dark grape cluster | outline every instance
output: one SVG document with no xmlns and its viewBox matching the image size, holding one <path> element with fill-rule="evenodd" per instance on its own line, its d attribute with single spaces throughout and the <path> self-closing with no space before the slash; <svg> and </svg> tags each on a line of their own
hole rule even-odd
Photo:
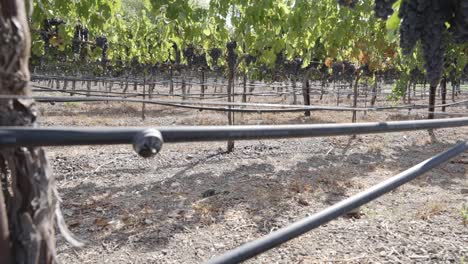
<svg viewBox="0 0 468 264">
<path fill-rule="evenodd" d="M 424 60 L 425 60 L 424 66 L 428 80 L 432 85 L 436 85 L 439 81 L 444 69 L 445 47 L 444 32 L 446 31 L 445 22 L 446 20 L 442 12 L 439 12 L 433 6 L 426 15 L 431 15 L 431 21 L 427 21 L 423 32 L 421 36 L 421 44 L 422 44 Z"/>
<path fill-rule="evenodd" d="M 104 36 L 97 36 L 95 40 L 96 46 L 102 49 L 102 57 L 101 62 L 105 65 L 108 61 L 108 57 L 107 52 L 109 47 L 107 38 Z"/>
<path fill-rule="evenodd" d="M 356 4 L 359 1 L 357 0 L 338 0 L 338 3 L 343 6 L 348 6 L 346 7 L 354 8 Z"/>
<path fill-rule="evenodd" d="M 50 19 L 44 19 L 42 24 L 42 28 L 40 32 L 41 37 L 44 42 L 46 52 L 48 51 L 50 44 L 50 38 L 53 36 L 58 36 L 59 28 L 60 25 L 65 23 L 62 19 L 52 18 Z"/>
<path fill-rule="evenodd" d="M 218 60 L 222 53 L 222 50 L 218 48 L 212 48 L 209 52 L 210 57 L 212 58 L 214 66 L 215 65 L 217 65 Z"/>
<path fill-rule="evenodd" d="M 237 42 L 235 41 L 231 41 L 226 44 L 227 51 L 227 60 L 229 69 L 233 70 L 235 68 L 237 60 L 237 55 L 235 51 L 235 50 L 237 47 Z"/>
<path fill-rule="evenodd" d="M 375 16 L 379 18 L 386 19 L 390 16 L 391 16 L 393 12 L 393 8 L 392 7 L 396 0 L 375 0 L 375 4 L 374 8 Z"/>
<path fill-rule="evenodd" d="M 247 66 L 251 64 L 251 63 L 255 63 L 257 59 L 258 58 L 252 55 L 249 54 L 245 56 L 245 61 L 247 65 Z"/>
<path fill-rule="evenodd" d="M 88 40 L 88 29 L 83 27 L 81 24 L 77 24 L 75 27 L 74 35 L 72 41 L 72 45 L 73 51 L 75 54 L 79 54 L 81 50 L 82 47 L 84 47 L 83 42 Z"/>
<path fill-rule="evenodd" d="M 424 60 L 425 60 L 424 67 L 426 71 L 426 76 L 431 85 L 436 85 L 441 77 L 444 68 L 445 46 L 449 30 L 452 34 L 455 41 L 461 43 L 468 41 L 468 0 L 402 0 L 398 15 L 401 21 L 400 26 L 400 46 L 404 55 L 410 55 L 419 41 L 422 47 Z M 381 18 L 386 19 L 393 13 L 392 6 L 395 0 L 375 0 L 375 9 L 376 16 Z M 337 0 L 341 4 L 347 1 Z M 349 4 L 343 4 L 349 6 Z"/>
<path fill-rule="evenodd" d="M 350 82 L 354 79 L 355 71 L 356 73 L 356 68 L 352 63 L 347 61 L 345 61 L 341 62 L 333 63 L 332 68 L 332 74 L 333 79 L 338 80 L 342 80 Z"/>
<path fill-rule="evenodd" d="M 412 53 L 417 42 L 420 41 L 422 46 L 424 61 L 425 59 L 424 67 L 426 70 L 426 76 L 429 82 L 433 85 L 437 84 L 442 74 L 444 66 L 445 46 L 447 31 L 446 22 L 450 23 L 450 28 L 453 33 L 455 40 L 461 42 L 468 41 L 468 0 L 451 1 L 443 0 L 421 1 L 423 0 L 404 0 L 400 8 L 399 17 L 401 18 L 400 35 L 400 45 L 404 54 L 408 55 Z M 464 23 L 466 25 L 460 27 Z"/>
<path fill-rule="evenodd" d="M 49 19 L 44 19 L 43 24 L 43 28 L 46 29 L 52 29 L 53 26 L 54 28 L 54 33 L 57 34 L 58 34 L 58 26 L 62 25 L 60 24 L 65 24 L 65 22 L 61 19 L 56 18 L 53 18 Z"/>
<path fill-rule="evenodd" d="M 191 45 L 190 45 L 185 49 L 183 50 L 183 54 L 185 59 L 187 60 L 187 63 L 190 67 L 193 63 L 194 57 L 195 56 L 194 47 Z"/>
<path fill-rule="evenodd" d="M 206 55 L 204 54 L 195 54 L 193 57 L 193 65 L 203 68 L 207 68 L 208 64 L 207 65 Z"/>
<path fill-rule="evenodd" d="M 72 41 L 72 48 L 74 53 L 76 54 L 80 53 L 81 43 L 81 25 L 77 25 L 75 28 L 74 35 Z"/>
<path fill-rule="evenodd" d="M 278 66 L 284 65 L 286 61 L 285 56 L 284 58 L 284 53 L 282 50 L 281 52 L 277 54 L 275 61 L 275 64 Z"/>
<path fill-rule="evenodd" d="M 453 33 L 455 41 L 459 43 L 465 42 L 468 41 L 468 0 L 459 0 L 454 8 L 454 15 L 451 26 L 451 32 Z"/>
<path fill-rule="evenodd" d="M 89 30 L 87 28 L 83 27 L 81 32 L 82 40 L 84 41 L 88 41 L 89 37 Z"/>
<path fill-rule="evenodd" d="M 284 67 L 286 71 L 288 74 L 292 74 L 297 75 L 301 68 L 302 64 L 302 59 L 298 58 L 296 58 L 290 61 L 287 61 L 284 65 Z"/>
<path fill-rule="evenodd" d="M 175 57 L 175 61 L 177 65 L 180 64 L 181 60 L 180 53 L 178 46 L 175 42 L 174 44 L 173 42 L 172 47 L 174 49 Z"/>
<path fill-rule="evenodd" d="M 401 4 L 399 15 L 401 19 L 400 34 L 400 45 L 404 54 L 408 55 L 412 53 L 417 42 L 420 41 L 422 46 L 424 61 L 425 59 L 424 67 L 426 70 L 426 75 L 429 82 L 433 85 L 437 84 L 443 72 L 445 52 L 445 42 L 444 35 L 446 31 L 445 22 L 448 20 L 451 13 L 451 8 L 447 1 L 441 0 L 424 1 L 418 0 L 406 0 Z"/>
</svg>

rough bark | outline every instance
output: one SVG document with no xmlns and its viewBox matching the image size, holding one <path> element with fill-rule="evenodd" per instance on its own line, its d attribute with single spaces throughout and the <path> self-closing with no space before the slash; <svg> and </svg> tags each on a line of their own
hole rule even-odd
<svg viewBox="0 0 468 264">
<path fill-rule="evenodd" d="M 302 91 L 304 103 L 305 106 L 310 106 L 311 103 L 310 98 L 310 85 L 308 80 L 307 75 L 304 75 L 302 85 Z M 310 116 L 311 114 L 310 110 L 306 110 L 304 113 L 304 116 Z"/>
<path fill-rule="evenodd" d="M 55 245 L 54 224 L 56 216 L 63 220 L 58 209 L 58 198 L 56 194 L 54 178 L 48 169 L 48 164 L 42 148 L 31 148 L 19 147 L 0 149 L 0 176 L 2 188 L 0 198 L 0 263 L 43 263 L 47 264 L 54 263 L 55 251 Z M 28 62 L 30 54 L 30 39 L 24 1 L 16 0 L 0 0 L 0 95 L 30 95 Z M 34 101 L 23 99 L 2 99 L 0 103 L 0 126 L 33 126 L 36 120 L 36 113 Z M 64 231 L 65 237 L 70 238 L 63 221 L 60 221 L 59 228 Z"/>
<path fill-rule="evenodd" d="M 429 103 L 428 112 L 429 110 L 428 119 L 434 119 L 435 115 L 434 116 L 435 105 L 436 91 L 437 87 L 437 83 L 435 84 L 431 84 L 430 86 Z"/>
<path fill-rule="evenodd" d="M 372 87 L 372 91 L 371 106 L 374 107 L 377 97 L 377 90 L 378 82 L 376 79 Z"/>
<path fill-rule="evenodd" d="M 201 89 L 200 98 L 203 99 L 204 97 L 205 92 L 206 88 L 205 81 L 205 72 L 203 69 L 201 72 L 200 83 L 201 81 Z"/>
<path fill-rule="evenodd" d="M 447 82 L 445 76 L 441 81 L 441 96 L 442 104 L 445 105 L 446 103 L 446 97 L 447 93 L 446 84 Z M 444 105 L 442 108 L 442 112 L 444 112 L 446 111 L 446 107 Z"/>
<path fill-rule="evenodd" d="M 242 101 L 243 103 L 247 102 L 247 76 L 245 72 L 243 74 L 243 88 Z"/>
<path fill-rule="evenodd" d="M 8 248 L 1 248 L 0 255 L 12 257 L 4 263 L 52 263 L 55 249 L 54 226 L 54 218 L 56 203 L 54 196 L 54 181 L 47 169 L 47 163 L 43 150 L 39 148 L 6 148 L 0 149 L 1 171 L 2 185 L 8 185 L 1 190 L 6 203 L 1 205 L 0 210 L 7 209 L 7 214 L 1 212 L 1 223 L 8 223 L 9 235 Z M 15 95 L 30 95 L 28 61 L 30 53 L 30 41 L 29 30 L 26 18 L 24 2 L 17 0 L 0 0 L 0 9 L 1 13 L 0 24 L 0 94 Z M 32 126 L 37 118 L 33 100 L 16 100 L 0 100 L 0 126 Z M 2 234 L 3 239 L 8 238 L 7 234 Z"/>
<path fill-rule="evenodd" d="M 295 75 L 293 75 L 291 79 L 292 86 L 292 90 L 293 102 L 294 105 L 297 104 L 296 86 L 297 76 Z"/>
<path fill-rule="evenodd" d="M 235 71 L 234 69 L 229 69 L 228 83 L 227 90 L 227 96 L 228 102 L 232 102 L 233 101 L 233 97 L 232 97 L 234 85 Z M 227 152 L 229 153 L 233 151 L 234 149 L 234 141 L 232 140 L 228 140 L 227 145 Z M 230 125 L 234 125 L 234 116 L 233 112 L 228 112 L 228 124 Z"/>
</svg>

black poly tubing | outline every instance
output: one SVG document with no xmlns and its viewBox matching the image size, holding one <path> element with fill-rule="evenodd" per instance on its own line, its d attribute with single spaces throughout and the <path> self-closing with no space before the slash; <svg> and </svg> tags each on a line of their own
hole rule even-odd
<svg viewBox="0 0 468 264">
<path fill-rule="evenodd" d="M 318 111 L 322 110 L 327 111 L 382 111 L 392 109 L 412 109 L 427 108 L 427 106 L 417 105 L 404 106 L 386 107 L 362 108 L 363 107 L 343 107 L 321 106 L 308 106 L 255 103 L 236 103 L 208 101 L 189 101 L 155 100 L 139 99 L 115 97 L 97 97 L 93 96 L 85 97 L 80 97 L 66 96 L 62 97 L 54 96 L 22 96 L 0 95 L 0 99 L 33 99 L 39 102 L 94 102 L 109 101 L 143 103 L 170 106 L 194 109 L 205 110 L 231 112 L 253 112 L 257 113 L 268 112 L 297 112 L 306 110 L 313 111 Z M 238 106 L 273 107 L 282 109 L 242 109 L 206 107 L 196 106 L 194 105 L 209 105 Z M 442 105 L 435 105 L 434 107 L 450 106 L 458 104 L 468 104 L 468 100 Z"/>
<path fill-rule="evenodd" d="M 252 241 L 230 251 L 207 262 L 207 264 L 230 264 L 239 263 L 249 259 L 257 255 L 267 251 L 322 225 L 375 199 L 385 194 L 410 181 L 456 156 L 468 150 L 468 140 L 446 151 L 428 159 L 404 171 L 399 174 L 380 183 L 366 190 L 348 198 L 315 214 L 269 234 L 259 239 Z"/>
<path fill-rule="evenodd" d="M 235 126 L 190 126 L 156 127 L 151 128 L 161 132 L 164 143 L 214 141 L 295 138 L 350 135 L 380 133 L 443 128 L 468 126 L 468 118 L 448 118 L 443 119 L 384 122 L 329 124 L 287 125 Z M 69 128 L 43 128 L 21 127 L 0 127 L 0 147 L 35 146 L 87 145 L 124 144 L 132 144 L 135 134 L 146 129 L 145 127 Z"/>
</svg>

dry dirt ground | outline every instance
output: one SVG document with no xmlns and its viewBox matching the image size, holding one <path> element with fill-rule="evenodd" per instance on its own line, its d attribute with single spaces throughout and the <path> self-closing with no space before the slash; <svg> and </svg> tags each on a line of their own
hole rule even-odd
<svg viewBox="0 0 468 264">
<path fill-rule="evenodd" d="M 468 139 L 468 127 L 436 130 L 433 138 L 425 131 L 359 136 L 355 140 L 347 136 L 338 137 L 278 140 L 237 141 L 234 153 L 224 154 L 226 142 L 179 144 L 166 144 L 159 155 L 151 159 L 140 158 L 127 146 L 47 147 L 47 153 L 58 181 L 58 189 L 62 199 L 62 209 L 71 231 L 87 243 L 83 249 L 72 248 L 58 235 L 58 258 L 65 263 L 202 263 L 214 256 L 301 219 L 345 198 L 364 190 L 448 148 L 459 141 Z M 363 207 L 355 217 L 342 217 L 249 261 L 248 263 L 467 263 L 468 257 L 468 152 L 440 167 Z M 226 114 L 153 106 L 147 106 L 147 117 L 143 122 L 140 112 L 141 105 L 118 103 L 40 104 L 41 126 L 138 126 L 226 124 Z M 248 124 L 264 124 L 346 122 L 350 120 L 351 113 L 318 112 L 306 119 L 301 113 L 236 115 L 237 121 Z M 422 116 L 378 113 L 359 114 L 358 121 L 381 121 L 399 119 L 418 118 Z M 463 107 L 456 112 L 468 112 Z"/>
</svg>

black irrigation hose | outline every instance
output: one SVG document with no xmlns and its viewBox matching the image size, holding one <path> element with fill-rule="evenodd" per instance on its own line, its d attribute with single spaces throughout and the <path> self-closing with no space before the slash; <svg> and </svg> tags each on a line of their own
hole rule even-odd
<svg viewBox="0 0 468 264">
<path fill-rule="evenodd" d="M 453 118 L 449 119 L 417 120 L 408 121 L 357 123 L 331 124 L 291 125 L 234 126 L 186 126 L 158 127 L 150 128 L 161 132 L 163 141 L 167 143 L 198 142 L 234 140 L 246 140 L 292 138 L 298 138 L 332 136 L 383 133 L 418 130 L 444 128 L 468 126 L 468 118 Z M 124 144 L 131 143 L 136 133 L 140 132 L 149 128 L 135 127 L 124 128 L 120 127 L 96 128 L 42 128 L 20 127 L 0 127 L 0 147 L 37 146 L 91 145 Z"/>
<path fill-rule="evenodd" d="M 240 103 L 216 102 L 212 101 L 208 103 L 200 101 L 191 101 L 193 102 L 187 101 L 182 102 L 172 101 L 168 101 L 171 103 L 192 104 L 203 104 L 239 106 L 252 106 L 263 107 L 298 108 L 300 107 L 305 110 L 319 110 L 342 111 L 375 111 L 393 109 L 410 109 L 427 108 L 429 105 L 406 105 L 400 106 L 378 107 L 365 108 L 341 107 L 313 106 L 283 105 L 285 104 L 269 104 L 261 103 L 263 104 L 253 103 Z M 446 107 L 450 107 L 456 105 L 461 105 L 468 104 L 468 100 L 463 100 L 461 101 L 436 105 L 433 107 L 437 108 Z M 79 93 L 72 90 L 69 91 L 65 90 L 59 90 L 51 88 L 38 85 L 31 85 L 34 87 L 40 88 L 46 90 L 61 92 L 66 93 L 73 93 L 77 94 L 86 95 L 86 94 Z M 88 90 L 77 90 L 77 91 L 106 94 L 125 94 L 127 93 L 115 92 L 104 91 Z M 144 95 L 142 93 L 128 93 L 131 97 L 135 96 Z M 160 95 L 168 95 L 166 94 L 154 94 L 155 96 Z M 173 96 L 184 96 L 182 95 L 170 95 Z M 191 94 L 188 94 L 187 97 L 190 97 Z M 56 97 L 59 98 L 64 98 L 62 97 Z"/>
<path fill-rule="evenodd" d="M 387 107 L 374 107 L 370 108 L 364 107 L 343 107 L 321 106 L 313 106 L 291 105 L 276 104 L 256 103 L 234 103 L 210 101 L 209 102 L 203 101 L 192 101 L 156 100 L 136 99 L 113 97 L 94 97 L 90 96 L 85 98 L 69 97 L 58 97 L 36 96 L 32 99 L 39 101 L 52 102 L 50 101 L 61 102 L 77 102 L 81 100 L 84 101 L 117 101 L 142 103 L 177 106 L 186 105 L 206 105 L 239 106 L 266 107 L 274 107 L 286 109 L 290 109 L 294 111 L 302 111 L 306 110 L 315 111 L 321 110 L 328 111 L 379 111 L 395 109 L 424 109 L 429 106 L 423 105 L 391 106 Z M 434 108 L 447 107 L 463 104 L 467 104 L 468 100 L 442 105 L 435 105 Z M 252 112 L 270 111 L 269 110 L 257 109 Z M 198 108 L 197 106 L 192 108 Z"/>
<path fill-rule="evenodd" d="M 26 96 L 18 96 L 0 95 L 0 99 L 33 99 L 40 102 L 94 102 L 109 101 L 126 102 L 141 103 L 174 106 L 180 106 L 184 105 L 188 108 L 200 109 L 202 107 L 188 106 L 189 105 L 205 105 L 228 106 L 241 106 L 264 107 L 270 107 L 286 109 L 289 111 L 301 111 L 308 110 L 312 111 L 317 110 L 342 111 L 371 111 L 375 109 L 369 108 L 336 107 L 311 106 L 289 105 L 257 103 L 239 103 L 219 102 L 211 101 L 207 102 L 203 101 L 194 101 L 156 100 L 136 99 L 130 98 L 108 97 L 96 97 L 92 96 L 86 97 L 60 96 L 62 97 L 50 96 L 34 96 L 30 97 Z M 261 112 L 265 110 L 261 109 L 249 110 L 249 111 L 256 112 Z M 218 108 L 228 112 L 227 108 Z"/>
<path fill-rule="evenodd" d="M 317 213 L 267 235 L 259 239 L 252 241 L 230 251 L 207 262 L 207 264 L 230 264 L 239 263 L 254 257 L 316 228 L 330 221 L 367 203 L 368 203 L 410 181 L 449 160 L 463 153 L 468 150 L 468 140 L 455 146 L 448 150 L 426 160 L 404 171 L 399 174 L 380 183 L 364 191 L 352 196 Z"/>
<path fill-rule="evenodd" d="M 125 95 L 125 97 L 134 97 L 146 95 L 149 95 L 150 93 L 139 93 L 121 92 L 98 90 L 77 89 L 71 90 L 73 89 L 58 89 L 41 86 L 34 84 L 32 91 L 37 92 L 46 92 L 61 93 L 78 94 L 89 93 L 115 95 Z M 229 95 L 218 93 L 189 93 L 185 95 L 179 94 L 159 93 L 155 92 L 150 94 L 155 97 L 157 96 L 174 97 L 201 98 L 200 97 L 202 94 L 205 98 L 225 98 Z M 243 96 L 243 95 L 264 97 L 268 96 L 273 97 L 279 97 L 284 95 L 288 95 L 291 93 L 282 93 L 266 92 L 264 93 L 234 93 L 230 96 Z M 319 95 L 319 93 L 315 93 L 315 95 Z"/>
<path fill-rule="evenodd" d="M 280 113 L 297 112 L 301 112 L 305 111 L 301 108 L 291 109 L 247 109 L 243 108 L 221 107 L 211 107 L 195 106 L 187 104 L 181 104 L 161 102 L 157 102 L 149 100 L 129 99 L 123 100 L 117 97 L 104 97 L 107 99 L 94 99 L 90 97 L 76 97 L 68 99 L 57 100 L 55 99 L 53 100 L 35 97 L 36 101 L 41 102 L 99 102 L 104 101 L 131 102 L 151 104 L 159 105 L 176 107 L 180 108 L 193 109 L 201 111 L 205 110 L 209 111 L 228 112 L 253 113 Z"/>
<path fill-rule="evenodd" d="M 283 113 L 298 112 L 302 112 L 305 110 L 300 106 L 295 109 L 256 109 L 236 108 L 228 107 L 230 108 L 192 106 L 186 105 L 177 104 L 169 103 L 150 103 L 149 104 L 161 105 L 175 107 L 179 108 L 194 109 L 201 111 L 206 110 L 206 111 L 225 112 L 255 113 Z M 403 107 L 383 107 L 375 111 L 386 112 L 394 112 L 389 110 L 398 110 L 402 111 L 407 110 L 411 110 L 411 108 Z M 437 115 L 452 116 L 460 116 L 458 117 L 468 116 L 468 113 L 441 112 L 430 112 Z M 80 102 L 80 97 L 68 97 L 75 99 L 66 101 L 64 102 Z M 133 94 L 128 93 L 124 98 L 125 99 L 132 97 L 137 97 L 139 94 L 131 93 Z M 40 102 L 45 103 L 58 102 L 55 100 L 49 100 L 48 99 L 37 101 Z M 83 102 L 98 102 L 102 100 L 99 100 L 81 100 Z M 104 98 L 121 98 L 123 97 L 108 95 Z M 81 92 L 73 92 L 73 94 L 84 95 L 88 94 Z M 429 113 L 429 111 L 419 111 L 415 113 Z M 111 100 L 107 99 L 101 101 L 123 101 L 121 100 Z M 212 99 L 217 97 L 204 98 L 207 99 Z M 195 98 L 200 98 L 198 97 L 192 97 Z"/>
<path fill-rule="evenodd" d="M 100 95 L 112 97 L 118 97 L 110 95 L 120 95 L 120 97 L 136 97 L 146 95 L 146 96 L 150 95 L 154 97 L 162 96 L 165 97 L 178 97 L 195 98 L 199 99 L 202 94 L 204 99 L 225 98 L 229 95 L 218 93 L 189 93 L 185 95 L 181 94 L 157 93 L 132 93 L 111 91 L 97 90 L 77 89 L 71 90 L 73 89 L 58 89 L 37 85 L 33 84 L 32 87 L 35 87 L 31 90 L 34 92 L 40 92 L 63 93 L 85 95 L 89 94 L 94 95 Z M 260 96 L 258 97 L 272 96 L 279 97 L 283 95 L 290 94 L 288 93 L 245 93 L 245 95 L 252 96 Z M 240 96 L 244 95 L 244 93 L 233 93 L 232 96 Z"/>
<path fill-rule="evenodd" d="M 119 97 L 137 97 L 149 94 L 137 93 L 132 93 L 109 91 L 101 91 L 95 90 L 77 89 L 73 90 L 57 89 L 52 88 L 34 84 L 32 86 L 39 89 L 33 89 L 33 91 L 44 91 L 66 93 L 73 94 L 86 95 L 94 93 L 95 94 L 108 94 L 107 96 L 112 97 L 117 97 L 119 96 L 110 96 L 109 94 L 122 95 L 127 95 Z M 409 109 L 414 107 L 419 108 L 427 108 L 428 105 L 405 105 L 403 106 L 379 107 L 367 108 L 370 109 L 396 109 L 400 108 Z M 468 103 L 468 100 L 464 100 L 455 102 L 438 105 L 435 105 L 436 108 L 453 106 Z M 255 93 L 247 93 L 244 95 L 266 96 L 279 96 L 290 93 Z M 216 93 L 205 93 L 206 99 L 219 98 L 223 98 L 228 96 L 226 95 Z M 154 93 L 153 96 L 185 97 L 181 94 Z M 203 95 L 200 93 L 197 94 L 191 93 L 184 96 L 190 98 L 200 98 L 193 95 Z M 240 96 L 245 94 L 243 93 L 237 93 L 232 96 Z M 291 105 L 281 105 L 287 107 Z M 225 102 L 222 103 L 225 104 Z"/>
<path fill-rule="evenodd" d="M 87 102 L 110 101 L 128 102 L 175 106 L 182 107 L 181 105 L 191 105 L 193 106 L 185 106 L 188 108 L 200 109 L 202 107 L 194 107 L 193 105 L 206 105 L 229 106 L 236 106 L 269 107 L 288 109 L 292 108 L 291 112 L 301 111 L 302 110 L 316 111 L 380 111 L 392 109 L 419 109 L 428 107 L 423 105 L 413 105 L 389 107 L 375 107 L 371 108 L 361 107 L 353 108 L 355 107 L 343 107 L 321 106 L 307 106 L 291 105 L 277 104 L 255 103 L 234 103 L 210 101 L 209 102 L 203 101 L 194 101 L 188 100 L 184 101 L 164 100 L 157 100 L 137 99 L 113 97 L 96 97 L 92 96 L 86 97 L 80 97 L 64 96 L 60 97 L 50 96 L 34 96 L 30 97 L 26 96 L 22 96 L 0 95 L 0 99 L 33 99 L 44 102 Z M 451 106 L 459 104 L 468 104 L 468 100 L 442 105 L 436 105 L 433 107 Z M 279 111 L 257 109 L 248 109 L 244 112 L 281 112 Z M 210 110 L 224 111 L 229 111 L 228 108 L 213 108 Z M 239 108 L 237 111 L 242 112 Z M 209 107 L 204 109 L 209 110 Z"/>
</svg>

